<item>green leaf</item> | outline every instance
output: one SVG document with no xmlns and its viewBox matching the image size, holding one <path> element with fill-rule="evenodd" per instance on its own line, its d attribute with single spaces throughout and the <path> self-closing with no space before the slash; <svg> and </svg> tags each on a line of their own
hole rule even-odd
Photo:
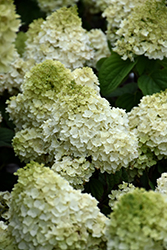
<svg viewBox="0 0 167 250">
<path fill-rule="evenodd" d="M 159 60 L 155 60 L 153 59 L 151 60 L 144 56 L 141 56 L 137 57 L 137 62 L 135 68 L 140 77 L 143 74 L 150 74 L 154 72 L 156 70 L 161 68 L 161 65 L 159 64 Z"/>
<path fill-rule="evenodd" d="M 136 107 L 139 102 L 142 96 L 142 95 L 139 91 L 135 94 L 128 93 L 121 95 L 123 96 L 118 97 L 118 100 L 117 98 L 115 105 L 116 103 L 116 106 L 121 108 L 126 109 L 127 112 L 129 112 L 135 105 Z"/>
<path fill-rule="evenodd" d="M 164 60 L 158 60 L 158 63 L 165 68 L 167 68 L 167 58 L 162 59 Z"/>
<path fill-rule="evenodd" d="M 98 200 L 100 200 L 104 192 L 103 184 L 97 179 L 95 178 L 91 178 L 89 185 L 90 191 L 93 197 L 94 197 Z"/>
<path fill-rule="evenodd" d="M 137 91 L 138 87 L 137 83 L 133 82 L 129 83 L 126 84 L 122 87 L 116 89 L 108 96 L 106 97 L 115 97 L 120 96 L 127 93 L 135 93 L 133 92 Z"/>
<path fill-rule="evenodd" d="M 99 71 L 102 65 L 107 58 L 108 57 L 103 57 L 105 58 L 101 58 L 96 64 L 96 69 Z"/>
<path fill-rule="evenodd" d="M 126 60 L 122 60 L 120 56 L 118 54 L 114 53 L 112 53 L 110 57 L 105 60 L 100 69 L 99 73 L 99 77 L 101 92 L 103 96 L 109 95 L 113 90 L 117 88 L 120 83 L 126 78 L 137 62 L 137 61 L 132 62 L 128 59 Z"/>
<path fill-rule="evenodd" d="M 11 146 L 11 142 L 13 137 L 14 137 L 14 131 L 10 129 L 1 127 L 0 130 L 0 147 L 7 146 L 7 147 Z"/>
<path fill-rule="evenodd" d="M 160 69 L 157 70 L 152 73 L 153 74 L 147 75 L 143 75 L 138 78 L 138 85 L 139 87 L 142 91 L 144 95 L 152 95 L 154 93 L 160 92 L 161 90 L 165 90 L 167 87 L 167 69 L 158 70 Z"/>
</svg>

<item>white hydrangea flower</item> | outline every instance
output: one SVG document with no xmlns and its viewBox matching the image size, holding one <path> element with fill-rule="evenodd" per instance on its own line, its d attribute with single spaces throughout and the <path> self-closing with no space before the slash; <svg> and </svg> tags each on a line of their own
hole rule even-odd
<svg viewBox="0 0 167 250">
<path fill-rule="evenodd" d="M 142 3 L 146 0 L 110 0 L 108 4 L 104 10 L 102 14 L 102 16 L 106 18 L 107 22 L 107 36 L 112 46 L 119 37 L 116 32 L 122 25 L 122 21 L 126 19 L 131 12 L 133 12 L 134 7 L 138 5 L 140 3 Z"/>
<path fill-rule="evenodd" d="M 138 156 L 137 150 L 138 146 L 138 142 L 135 133 L 129 129 L 127 113 L 123 110 L 118 108 L 111 108 L 109 103 L 106 99 L 102 98 L 89 88 L 77 85 L 72 87 L 74 89 L 69 90 L 67 95 L 58 94 L 58 101 L 53 105 L 51 118 L 44 122 L 42 126 L 45 143 L 47 143 L 51 154 L 55 155 L 56 160 L 58 160 L 68 151 L 72 153 L 76 157 L 84 156 L 85 157 L 90 157 L 93 164 L 103 172 L 114 173 L 122 167 L 127 167 L 131 161 Z"/>
<path fill-rule="evenodd" d="M 92 174 L 95 170 L 95 166 L 87 160 L 86 159 L 85 157 L 75 158 L 70 157 L 72 156 L 63 156 L 61 160 L 57 161 L 52 165 L 51 169 L 62 176 L 63 177 L 75 188 L 78 189 L 83 189 L 85 182 L 88 182 L 90 177 L 92 176 Z"/>
<path fill-rule="evenodd" d="M 115 51 L 123 57 L 121 58 L 125 60 L 130 57 L 130 60 L 134 60 L 135 55 L 144 55 L 150 59 L 158 59 L 162 60 L 165 57 L 167 57 L 167 41 L 166 43 L 167 37 L 167 26 L 166 22 L 167 14 L 166 0 L 147 0 L 142 3 L 137 5 L 129 15 L 121 22 L 119 30 L 116 33 L 118 37 L 113 49 Z"/>
<path fill-rule="evenodd" d="M 131 183 L 127 183 L 123 181 L 123 183 L 119 185 L 118 186 L 119 189 L 117 190 L 113 190 L 112 189 L 111 194 L 108 195 L 109 199 L 109 206 L 113 209 L 115 202 L 120 199 L 120 197 L 126 193 L 127 193 L 135 189 L 135 186 Z"/>
<path fill-rule="evenodd" d="M 166 173 L 162 173 L 160 178 L 157 179 L 157 186 L 155 190 L 157 192 L 159 192 L 163 194 L 167 194 L 167 173 L 165 172 Z"/>
<path fill-rule="evenodd" d="M 14 60 L 10 63 L 8 72 L 6 73 L 0 74 L 0 94 L 4 94 L 2 93 L 7 89 L 10 94 L 14 94 L 21 90 L 21 85 L 23 81 L 25 74 L 31 67 L 34 63 L 34 60 L 32 59 L 25 61 L 21 58 L 19 54 L 15 51 L 14 56 Z"/>
<path fill-rule="evenodd" d="M 90 42 L 90 46 L 93 48 L 94 52 L 94 56 L 92 60 L 88 61 L 87 65 L 96 68 L 96 63 L 102 58 L 107 57 L 111 55 L 108 45 L 107 38 L 106 36 L 101 29 L 93 29 L 88 32 Z"/>
<path fill-rule="evenodd" d="M 67 249 L 71 250 L 75 249 L 82 250 L 99 250 L 106 249 L 106 239 L 104 235 L 105 231 L 105 223 L 107 219 L 99 210 L 97 206 L 97 200 L 88 194 L 84 194 L 79 190 L 74 190 L 66 180 L 49 168 L 34 162 L 32 162 L 23 169 L 19 169 L 17 172 L 18 178 L 18 183 L 15 185 L 11 194 L 12 198 L 10 206 L 11 216 L 9 226 L 8 226 L 11 237 L 19 250 L 26 249 L 36 250 Z"/>
<path fill-rule="evenodd" d="M 16 14 L 15 7 L 13 0 L 1 0 L 0 3 L 0 24 L 1 22 L 0 31 L 0 73 L 4 73 L 8 71 L 10 62 L 14 59 L 15 54 L 15 48 L 13 42 L 15 41 L 16 37 L 16 32 L 18 31 L 20 24 L 19 15 Z"/>
<path fill-rule="evenodd" d="M 109 102 L 100 96 L 98 86 L 98 81 L 90 68 L 77 69 L 72 72 L 59 62 L 50 60 L 47 60 L 42 63 L 35 65 L 26 75 L 24 83 L 22 85 L 22 93 L 12 97 L 8 102 L 7 110 L 16 125 L 17 132 L 13 140 L 14 149 L 23 161 L 35 160 L 42 161 L 53 164 L 53 159 L 60 162 L 62 158 L 67 155 L 75 159 L 81 158 L 85 159 L 89 158 L 91 163 L 102 172 L 114 173 L 122 167 L 128 167 L 130 162 L 134 160 L 138 155 L 138 142 L 135 133 L 129 129 L 128 116 L 124 110 L 117 108 L 111 108 Z M 84 182 L 83 174 L 81 169 L 80 177 Z M 76 169 L 76 178 L 79 177 L 79 171 Z M 92 173 L 91 166 L 88 173 Z"/>
<path fill-rule="evenodd" d="M 27 33 L 28 38 L 26 42 L 26 46 L 24 55 L 25 59 L 34 58 L 37 63 L 41 62 L 46 59 L 50 59 L 57 60 L 61 62 L 68 68 L 74 69 L 76 68 L 83 67 L 87 61 L 93 58 L 94 54 L 93 50 L 90 45 L 89 37 L 86 30 L 82 28 L 82 24 L 77 12 L 76 6 L 68 8 L 64 7 L 58 10 L 47 17 L 45 21 L 40 20 L 33 23 L 30 27 L 30 29 Z"/>
<path fill-rule="evenodd" d="M 49 154 L 51 155 L 48 154 L 48 149 L 44 143 L 43 132 L 40 128 L 32 127 L 28 127 L 17 132 L 14 137 L 13 140 L 12 144 L 14 148 L 16 155 L 19 155 L 20 160 L 26 162 L 26 163 L 30 161 L 32 159 L 37 161 L 41 163 L 43 162 L 47 163 L 49 162 L 53 162 L 54 158 L 53 155 Z"/>
<path fill-rule="evenodd" d="M 50 14 L 56 10 L 62 7 L 72 6 L 73 5 L 77 3 L 79 1 L 77 0 L 37 0 L 39 6 L 41 10 L 47 13 L 48 14 Z"/>
<path fill-rule="evenodd" d="M 136 162 L 142 167 L 144 167 L 142 160 L 145 161 L 146 159 L 146 166 L 154 165 L 156 161 L 167 157 L 167 100 L 167 91 L 165 91 L 151 95 L 147 95 L 142 98 L 138 107 L 134 107 L 128 114 L 129 118 L 129 124 L 132 129 L 136 128 L 138 136 L 140 154 L 139 159 L 142 162 Z M 150 159 L 147 162 L 147 158 Z"/>
<path fill-rule="evenodd" d="M 167 249 L 167 241 L 166 243 L 167 235 L 167 202 L 166 200 L 167 196 L 153 191 L 147 191 L 143 189 L 136 188 L 130 192 L 124 194 L 120 198 L 114 205 L 113 211 L 110 215 L 110 220 L 106 221 L 107 250 L 115 250 L 119 249 L 130 250 L 163 250 Z"/>
</svg>

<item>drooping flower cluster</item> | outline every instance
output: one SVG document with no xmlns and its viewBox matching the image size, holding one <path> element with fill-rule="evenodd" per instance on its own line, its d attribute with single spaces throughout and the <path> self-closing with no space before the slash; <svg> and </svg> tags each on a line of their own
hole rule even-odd
<svg viewBox="0 0 167 250">
<path fill-rule="evenodd" d="M 49 14 L 62 7 L 64 7 L 67 6 L 65 7 L 71 6 L 78 2 L 78 0 L 55 0 L 57 1 L 53 0 L 37 0 L 39 6 L 41 10 L 47 13 L 48 14 Z"/>
<path fill-rule="evenodd" d="M 98 250 L 106 249 L 106 239 L 104 234 L 105 230 L 105 223 L 108 219 L 100 212 L 97 206 L 97 201 L 90 194 L 82 194 L 80 190 L 74 190 L 66 180 L 49 168 L 34 162 L 32 162 L 23 169 L 19 169 L 17 172 L 18 178 L 18 183 L 15 185 L 11 194 L 10 215 L 11 213 L 10 222 L 8 228 L 9 232 L 14 243 L 18 248 L 19 250 L 23 249 L 40 250 L 44 249 L 48 250 L 55 249 L 67 249 L 71 250 L 76 249 L 82 250 L 89 249 Z"/>
<path fill-rule="evenodd" d="M 162 60 L 165 57 L 167 57 L 167 25 L 166 21 L 167 17 L 167 13 L 166 0 L 147 0 L 142 3 L 137 5 L 129 15 L 121 22 L 119 30 L 116 33 L 118 37 L 116 42 L 114 46 L 114 51 L 121 55 L 123 59 L 130 58 L 132 61 L 136 55 L 144 55 L 151 59 L 158 59 Z"/>
<path fill-rule="evenodd" d="M 139 157 L 133 167 L 140 168 L 144 168 L 147 166 L 149 167 L 155 164 L 159 160 L 167 157 L 167 100 L 167 91 L 165 91 L 151 95 L 144 96 L 141 100 L 139 106 L 135 107 L 128 113 L 129 119 L 129 124 L 132 129 L 136 128 L 139 142 Z"/>
<path fill-rule="evenodd" d="M 46 21 L 36 21 L 30 26 L 30 30 L 27 34 L 28 38 L 26 42 L 26 49 L 24 55 L 25 59 L 34 58 L 37 63 L 41 62 L 46 59 L 58 60 L 63 63 L 66 67 L 73 69 L 76 68 L 81 67 L 89 60 L 93 58 L 93 50 L 90 45 L 89 37 L 85 29 L 82 28 L 81 20 L 78 16 L 77 10 L 75 6 L 68 8 L 64 7 L 56 11 L 46 18 Z"/>
<path fill-rule="evenodd" d="M 165 196 L 159 193 L 152 191 L 146 191 L 143 189 L 136 189 L 125 194 L 121 196 L 119 200 L 115 203 L 113 211 L 110 215 L 110 219 L 107 223 L 106 237 L 108 241 L 107 246 L 107 250 L 116 250 L 120 249 L 129 250 L 158 250 L 156 249 L 162 250 L 167 249 L 167 207 L 166 194 Z"/>
<path fill-rule="evenodd" d="M 127 183 L 123 181 L 123 183 L 119 185 L 118 186 L 119 189 L 117 190 L 113 190 L 112 189 L 111 194 L 108 195 L 109 199 L 109 206 L 113 209 L 115 202 L 120 199 L 120 197 L 126 193 L 127 193 L 135 189 L 135 186 L 131 183 Z"/>
<path fill-rule="evenodd" d="M 15 40 L 16 36 L 16 32 L 18 31 L 20 24 L 19 15 L 16 14 L 15 10 L 15 6 L 13 2 L 13 0 L 1 0 L 0 3 L 0 24 L 1 22 L 0 29 L 0 73 L 3 73 L 7 71 L 10 63 L 13 59 L 14 58 L 14 54 L 15 48 L 13 43 Z"/>
</svg>

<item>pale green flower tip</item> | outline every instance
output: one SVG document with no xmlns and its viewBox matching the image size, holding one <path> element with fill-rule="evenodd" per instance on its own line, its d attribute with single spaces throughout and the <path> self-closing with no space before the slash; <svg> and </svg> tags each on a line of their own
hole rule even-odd
<svg viewBox="0 0 167 250">
<path fill-rule="evenodd" d="M 59 9 L 51 15 L 47 17 L 47 22 L 50 23 L 54 22 L 53 23 L 52 25 L 55 25 L 57 21 L 58 23 L 60 28 L 64 28 L 62 27 L 64 26 L 68 27 L 67 26 L 71 27 L 72 25 L 81 26 L 82 24 L 81 18 L 78 15 L 78 9 L 76 5 L 73 6 L 68 8 L 67 7 L 63 7 Z"/>
<path fill-rule="evenodd" d="M 107 221 L 107 226 L 106 235 L 108 242 L 107 250 L 124 249 L 128 250 L 131 249 L 143 250 L 146 249 L 167 249 L 162 247 L 166 245 L 167 229 L 167 209 L 166 196 L 156 192 L 152 191 L 145 191 L 144 189 L 140 189 L 136 188 L 136 189 L 121 196 L 119 200 L 115 203 L 113 211 L 110 216 L 110 221 Z M 120 248 L 124 246 L 124 248 Z"/>
<path fill-rule="evenodd" d="M 55 94 L 59 93 L 62 89 L 63 85 L 65 85 L 69 83 L 73 80 L 70 69 L 66 69 L 64 65 L 58 61 L 54 61 L 50 59 L 46 60 L 41 63 L 35 65 L 30 71 L 26 73 L 25 78 L 25 80 L 22 85 L 23 92 L 26 91 L 32 91 L 32 89 L 39 92 L 46 92 L 50 91 L 55 92 Z"/>
</svg>

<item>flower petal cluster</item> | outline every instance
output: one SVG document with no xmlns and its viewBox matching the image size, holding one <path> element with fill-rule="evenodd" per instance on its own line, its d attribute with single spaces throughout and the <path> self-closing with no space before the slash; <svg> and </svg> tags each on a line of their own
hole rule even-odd
<svg viewBox="0 0 167 250">
<path fill-rule="evenodd" d="M 144 55 L 150 59 L 158 59 L 162 60 L 165 57 L 167 57 L 167 25 L 166 21 L 167 17 L 167 13 L 166 0 L 147 0 L 142 3 L 137 5 L 133 10 L 128 16 L 128 17 L 121 22 L 119 30 L 116 33 L 118 36 L 114 49 L 118 54 L 122 56 L 122 59 L 126 60 L 128 58 L 133 61 L 136 55 Z"/>
<path fill-rule="evenodd" d="M 129 250 L 158 250 L 156 249 L 162 250 L 167 249 L 167 209 L 166 194 L 165 196 L 159 193 L 152 191 L 146 191 L 143 189 L 135 189 L 121 196 L 119 200 L 115 203 L 113 211 L 110 215 L 110 219 L 107 223 L 106 236 L 108 240 L 107 246 L 107 250 L 116 250 L 120 249 Z"/>
<path fill-rule="evenodd" d="M 63 7 L 71 6 L 78 2 L 78 0 L 55 0 L 57 1 L 53 0 L 37 0 L 38 5 L 42 11 L 47 12 L 45 13 L 50 14 L 60 8 Z"/>
<path fill-rule="evenodd" d="M 64 7 L 54 12 L 43 21 L 42 20 L 36 21 L 30 26 L 30 29 L 27 33 L 26 50 L 25 48 L 24 59 L 33 58 L 38 63 L 42 62 L 43 60 L 48 59 L 58 60 L 64 64 L 68 68 L 74 69 L 79 67 L 83 67 L 87 61 L 93 58 L 93 50 L 90 45 L 89 37 L 86 30 L 82 28 L 82 24 L 77 12 L 76 6 L 68 8 Z"/>
<path fill-rule="evenodd" d="M 73 158 L 70 156 L 63 156 L 61 160 L 55 161 L 51 168 L 54 171 L 59 174 L 67 180 L 74 188 L 79 189 L 83 189 L 84 183 L 89 181 L 89 179 L 92 175 L 92 174 L 95 170 L 95 168 L 93 164 L 84 157 Z"/>
<path fill-rule="evenodd" d="M 8 211 L 9 209 L 11 195 L 10 194 L 8 191 L 0 191 L 0 220 L 3 219 L 8 220 L 10 216 Z"/>
<path fill-rule="evenodd" d="M 0 29 L 0 73 L 3 73 L 7 71 L 10 63 L 13 59 L 14 58 L 14 54 L 15 48 L 13 42 L 15 41 L 16 37 L 16 32 L 18 31 L 20 24 L 19 15 L 16 14 L 15 10 L 15 6 L 13 2 L 13 0 L 1 0 L 0 5 L 0 24 L 1 22 Z"/>
<path fill-rule="evenodd" d="M 19 250 L 12 240 L 8 231 L 8 226 L 2 221 L 0 221 L 0 250 Z"/>
<path fill-rule="evenodd" d="M 135 186 L 131 183 L 127 183 L 123 181 L 123 183 L 119 185 L 118 186 L 119 189 L 117 190 L 113 190 L 112 189 L 111 194 L 108 195 L 109 199 L 109 206 L 113 209 L 115 202 L 120 199 L 120 197 L 126 193 L 127 193 L 135 189 Z"/>
<path fill-rule="evenodd" d="M 144 96 L 141 100 L 138 106 L 133 108 L 128 114 L 129 120 L 129 124 L 131 129 L 136 129 L 139 142 L 139 146 L 140 154 L 138 163 L 141 167 L 145 161 L 147 166 L 149 166 L 156 163 L 156 161 L 167 157 L 167 100 L 167 90 L 151 95 Z"/>
<path fill-rule="evenodd" d="M 34 63 L 34 60 L 32 59 L 25 61 L 20 56 L 17 52 L 16 50 L 14 53 L 14 58 L 12 62 L 10 63 L 8 72 L 0 74 L 0 94 L 4 94 L 2 93 L 6 90 L 11 94 L 15 94 L 19 92 L 17 91 L 21 91 L 21 85 L 23 81 L 25 74 L 31 67 Z"/>
<path fill-rule="evenodd" d="M 89 31 L 88 34 L 90 42 L 90 46 L 93 48 L 94 52 L 94 54 L 93 59 L 92 59 L 86 63 L 88 64 L 86 65 L 96 68 L 96 63 L 102 58 L 107 57 L 111 55 L 108 45 L 107 38 L 106 36 L 101 29 L 93 29 Z"/>
<path fill-rule="evenodd" d="M 12 238 L 19 250 L 23 249 L 40 250 L 44 249 L 48 250 L 57 249 L 61 249 L 96 250 L 106 249 L 106 239 L 104 234 L 105 230 L 105 223 L 107 219 L 99 210 L 97 206 L 97 200 L 88 194 L 84 194 L 79 190 L 74 190 L 66 180 L 49 168 L 32 161 L 24 169 L 20 169 L 17 171 L 18 179 L 18 183 L 15 185 L 11 194 L 12 196 L 10 207 L 11 216 L 8 228 Z"/>
<path fill-rule="evenodd" d="M 102 16 L 106 18 L 107 22 L 107 36 L 112 46 L 113 46 L 117 39 L 119 39 L 119 37 L 116 32 L 117 32 L 121 25 L 121 23 L 122 21 L 127 19 L 128 15 L 132 12 L 133 12 L 134 7 L 138 5 L 140 3 L 142 3 L 146 0 L 111 0 L 113 1 L 109 1 L 108 5 L 106 7 L 103 11 Z"/>
<path fill-rule="evenodd" d="M 159 192 L 163 194 L 167 194 L 167 173 L 165 172 L 166 173 L 162 173 L 160 178 L 157 179 L 157 186 L 155 190 L 157 192 Z"/>
<path fill-rule="evenodd" d="M 63 96 L 61 92 L 56 96 L 58 97 L 57 102 L 53 104 L 51 118 L 44 122 L 41 127 L 43 130 L 44 140 L 47 144 L 51 154 L 54 154 L 56 161 L 60 159 L 66 151 L 70 151 L 76 157 L 84 156 L 85 157 L 91 157 L 91 162 L 103 172 L 114 173 L 122 167 L 122 166 L 127 167 L 131 161 L 135 159 L 138 155 L 137 151 L 138 145 L 137 137 L 133 131 L 130 131 L 128 122 L 129 122 L 127 114 L 124 110 L 117 108 L 110 108 L 110 103 L 88 87 L 83 87 L 79 85 L 73 85 L 73 89 L 67 89 L 67 94 Z"/>
</svg>

